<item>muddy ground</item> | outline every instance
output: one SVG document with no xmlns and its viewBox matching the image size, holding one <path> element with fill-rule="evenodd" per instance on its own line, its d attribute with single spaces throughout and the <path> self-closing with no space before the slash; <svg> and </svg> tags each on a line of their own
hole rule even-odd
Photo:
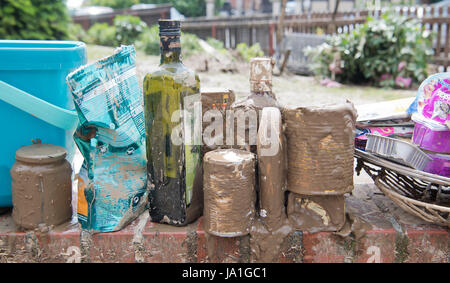
<svg viewBox="0 0 450 283">
<path fill-rule="evenodd" d="M 313 77 L 303 76 L 288 73 L 284 73 L 279 77 L 274 76 L 273 83 L 273 90 L 279 100 L 283 105 L 296 106 L 305 106 L 314 104 L 331 103 L 336 103 L 347 99 L 356 104 L 363 104 L 382 101 L 391 100 L 415 96 L 416 92 L 413 90 L 398 90 L 374 88 L 374 87 L 344 85 L 339 88 L 330 88 L 323 86 Z M 246 64 L 238 63 L 239 72 L 235 73 L 226 73 L 218 71 L 202 72 L 198 72 L 200 79 L 202 89 L 213 88 L 224 88 L 233 90 L 236 94 L 237 100 L 248 95 L 250 87 L 249 78 L 249 69 Z M 158 67 L 160 58 L 157 56 L 150 56 L 138 50 L 136 63 L 139 77 L 142 82 L 144 76 Z M 89 63 L 113 53 L 114 48 L 101 46 L 88 45 L 88 57 Z M 202 67 L 201 56 L 194 57 L 183 59 L 185 65 L 192 69 Z"/>
</svg>

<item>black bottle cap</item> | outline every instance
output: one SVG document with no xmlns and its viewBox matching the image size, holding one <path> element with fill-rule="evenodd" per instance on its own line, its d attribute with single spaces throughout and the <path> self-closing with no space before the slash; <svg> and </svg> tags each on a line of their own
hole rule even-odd
<svg viewBox="0 0 450 283">
<path fill-rule="evenodd" d="M 179 36 L 181 33 L 180 25 L 180 21 L 176 20 L 160 19 L 159 22 L 159 35 L 172 36 Z"/>
</svg>

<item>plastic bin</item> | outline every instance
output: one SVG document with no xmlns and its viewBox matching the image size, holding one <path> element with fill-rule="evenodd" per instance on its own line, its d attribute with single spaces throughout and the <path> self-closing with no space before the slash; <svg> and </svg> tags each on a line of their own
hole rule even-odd
<svg viewBox="0 0 450 283">
<path fill-rule="evenodd" d="M 450 177 L 450 155 L 448 154 L 431 153 L 427 152 L 428 156 L 432 158 L 432 161 L 428 163 L 424 170 L 424 171 L 429 173 L 436 174 L 446 177 Z"/>
<path fill-rule="evenodd" d="M 43 143 L 64 146 L 68 152 L 67 160 L 71 161 L 75 149 L 72 136 L 76 125 L 72 120 L 62 126 L 65 120 L 75 117 L 69 113 L 74 108 L 72 98 L 65 81 L 66 76 L 73 70 L 86 63 L 87 59 L 85 44 L 81 42 L 67 41 L 20 41 L 0 40 L 0 111 L 1 129 L 3 134 L 0 140 L 0 207 L 8 207 L 12 205 L 11 194 L 11 185 L 10 170 L 14 162 L 15 152 L 22 146 L 32 144 L 32 139 L 40 139 Z M 54 118 L 60 122 L 51 123 Z M 11 99 L 16 95 L 18 99 Z"/>
<path fill-rule="evenodd" d="M 413 143 L 417 145 L 423 149 L 441 153 L 450 153 L 450 130 L 436 131 L 419 122 L 416 121 L 413 136 Z"/>
</svg>

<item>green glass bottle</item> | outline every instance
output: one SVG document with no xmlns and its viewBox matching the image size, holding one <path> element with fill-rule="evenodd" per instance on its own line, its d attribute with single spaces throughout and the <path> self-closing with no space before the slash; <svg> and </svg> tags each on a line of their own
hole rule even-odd
<svg viewBox="0 0 450 283">
<path fill-rule="evenodd" d="M 144 109 L 146 124 L 147 169 L 150 191 L 150 214 L 152 221 L 166 223 L 180 226 L 185 225 L 195 220 L 201 215 L 203 208 L 202 173 L 200 149 L 201 143 L 201 135 L 194 140 L 194 131 L 198 136 L 198 129 L 201 133 L 201 102 L 199 77 L 181 63 L 180 22 L 171 20 L 159 20 L 161 47 L 161 64 L 157 70 L 145 76 L 144 83 Z M 194 112 L 200 110 L 200 117 L 196 117 Z"/>
</svg>

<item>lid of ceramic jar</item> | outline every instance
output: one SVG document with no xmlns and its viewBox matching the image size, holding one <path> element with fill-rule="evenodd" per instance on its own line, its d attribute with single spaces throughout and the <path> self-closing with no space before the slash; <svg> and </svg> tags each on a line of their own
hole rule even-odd
<svg viewBox="0 0 450 283">
<path fill-rule="evenodd" d="M 65 148 L 59 146 L 47 144 L 32 144 L 34 145 L 24 146 L 20 148 L 16 151 L 15 158 L 18 161 L 40 164 L 46 164 L 56 162 L 61 160 L 65 158 L 67 153 Z"/>
</svg>

